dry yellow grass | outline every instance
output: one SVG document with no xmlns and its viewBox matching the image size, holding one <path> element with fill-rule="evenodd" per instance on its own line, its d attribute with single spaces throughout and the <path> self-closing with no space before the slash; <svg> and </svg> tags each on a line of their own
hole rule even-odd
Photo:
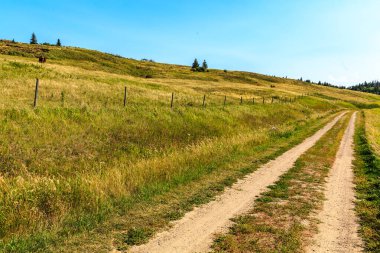
<svg viewBox="0 0 380 253">
<path fill-rule="evenodd" d="M 372 109 L 370 110 L 365 110 L 365 124 L 366 134 L 374 152 L 380 157 L 380 109 Z"/>
</svg>

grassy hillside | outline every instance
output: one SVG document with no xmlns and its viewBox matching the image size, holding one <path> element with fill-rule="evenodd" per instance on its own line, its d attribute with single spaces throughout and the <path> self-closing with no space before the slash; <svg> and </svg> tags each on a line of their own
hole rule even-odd
<svg viewBox="0 0 380 253">
<path fill-rule="evenodd" d="M 355 140 L 356 148 L 356 154 L 355 169 L 358 198 L 356 210 L 360 218 L 361 227 L 360 231 L 364 240 L 366 252 L 378 252 L 380 247 L 380 162 L 380 127 L 378 118 L 380 115 L 380 109 L 374 109 L 372 110 L 365 110 L 359 118 L 357 125 L 357 131 Z"/>
<path fill-rule="evenodd" d="M 139 61 L 79 48 L 32 45 L 2 41 L 0 45 L 0 219 L 0 252 L 37 252 L 56 251 L 60 244 L 69 252 L 81 247 L 81 252 L 107 250 L 113 246 L 122 248 L 129 244 L 140 243 L 167 224 L 170 220 L 178 218 L 195 205 L 207 201 L 236 179 L 253 170 L 262 163 L 300 141 L 330 119 L 336 112 L 348 108 L 376 107 L 380 101 L 376 95 L 313 85 L 293 80 L 243 72 L 213 70 L 203 73 L 193 73 L 188 67 Z M 32 109 L 35 78 L 40 78 L 38 108 Z M 42 54 L 47 57 L 47 64 L 40 65 L 37 58 Z M 124 86 L 128 91 L 127 107 L 123 107 Z M 175 97 L 173 109 L 169 108 L 172 91 Z M 206 107 L 201 106 L 206 94 Z M 84 231 L 92 231 L 90 239 Z M 227 104 L 223 105 L 226 96 Z"/>
</svg>

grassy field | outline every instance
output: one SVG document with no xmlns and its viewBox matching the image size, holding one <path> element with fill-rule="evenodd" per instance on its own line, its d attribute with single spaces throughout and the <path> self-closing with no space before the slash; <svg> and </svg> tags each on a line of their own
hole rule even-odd
<svg viewBox="0 0 380 253">
<path fill-rule="evenodd" d="M 54 251 L 64 242 L 72 252 L 76 248 L 106 250 L 113 246 L 123 248 L 143 241 L 170 221 L 178 218 L 195 205 L 207 201 L 236 179 L 255 169 L 258 165 L 300 141 L 330 119 L 334 113 L 347 108 L 368 108 L 377 106 L 379 99 L 374 95 L 313 85 L 293 80 L 244 72 L 212 70 L 204 73 L 193 73 L 188 67 L 140 61 L 78 48 L 29 45 L 2 41 L 0 45 L 0 144 L 0 252 L 39 252 Z M 40 79 L 38 108 L 32 108 L 36 77 Z M 43 53 L 48 59 L 47 63 L 41 66 L 36 58 Z M 124 86 L 128 91 L 127 107 L 123 107 Z M 170 108 L 171 93 L 175 93 L 174 108 Z M 285 99 L 298 98 L 292 103 L 281 102 Z M 206 107 L 201 106 L 206 94 Z M 142 205 L 145 215 L 137 210 Z M 161 210 L 154 209 L 167 203 Z M 222 106 L 226 95 L 227 104 Z M 90 238 L 87 231 L 92 231 Z"/>
<path fill-rule="evenodd" d="M 368 138 L 373 152 L 378 156 L 380 156 L 380 118 L 379 120 L 380 110 L 378 109 L 375 109 L 371 110 L 365 110 L 365 120 L 364 122 L 365 126 L 366 134 Z"/>
<path fill-rule="evenodd" d="M 380 142 L 380 127 L 378 117 L 380 116 L 380 112 L 379 108 L 374 110 L 366 110 L 359 118 L 357 124 L 357 131 L 355 140 L 356 152 L 356 156 L 355 167 L 357 191 L 358 200 L 356 206 L 356 210 L 360 218 L 361 228 L 360 232 L 364 240 L 366 252 L 379 252 L 380 246 L 380 161 L 380 151 L 379 146 Z"/>
</svg>

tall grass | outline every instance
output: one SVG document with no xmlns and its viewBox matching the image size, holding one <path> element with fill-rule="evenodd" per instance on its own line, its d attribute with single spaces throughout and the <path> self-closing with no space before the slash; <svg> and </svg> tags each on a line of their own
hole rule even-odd
<svg viewBox="0 0 380 253">
<path fill-rule="evenodd" d="M 356 210 L 360 219 L 360 232 L 363 239 L 366 252 L 378 252 L 380 247 L 380 223 L 379 219 L 380 213 L 380 163 L 378 149 L 379 128 L 375 122 L 379 120 L 371 118 L 374 116 L 379 115 L 379 110 L 366 111 L 364 118 L 364 113 L 358 117 L 357 127 L 357 131 L 355 135 L 355 143 L 356 159 L 354 163 L 355 167 L 355 179 L 357 195 L 358 200 L 356 204 Z"/>
</svg>

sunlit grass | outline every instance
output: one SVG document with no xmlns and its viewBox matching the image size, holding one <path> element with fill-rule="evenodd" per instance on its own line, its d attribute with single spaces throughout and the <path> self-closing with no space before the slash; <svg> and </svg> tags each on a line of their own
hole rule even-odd
<svg viewBox="0 0 380 253">
<path fill-rule="evenodd" d="M 368 137 L 370 144 L 373 149 L 374 152 L 379 156 L 380 156 L 380 117 L 379 119 L 380 113 L 380 109 L 374 109 L 370 110 L 365 110 L 365 124 L 366 134 Z"/>
<path fill-rule="evenodd" d="M 367 110 L 362 114 L 358 116 L 357 129 L 355 137 L 355 143 L 356 159 L 354 163 L 355 173 L 355 180 L 357 196 L 356 211 L 360 219 L 360 233 L 363 239 L 366 252 L 378 252 L 380 245 L 380 223 L 379 219 L 380 211 L 380 176 L 379 143 L 379 131 L 378 121 L 376 118 L 379 114 L 380 110 Z"/>
<path fill-rule="evenodd" d="M 25 246 L 25 250 L 34 251 L 43 248 L 52 234 L 68 237 L 73 234 L 92 229 L 112 216 L 112 212 L 123 213 L 126 200 L 137 196 L 148 197 L 208 175 L 216 166 L 225 165 L 235 159 L 242 159 L 253 146 L 267 146 L 276 139 L 284 143 L 297 131 L 306 132 L 305 125 L 313 121 L 314 126 L 320 123 L 335 112 L 352 106 L 349 102 L 355 100 L 363 103 L 374 104 L 378 101 L 376 96 L 349 91 L 344 91 L 302 83 L 297 81 L 251 73 L 211 70 L 205 73 L 192 73 L 188 67 L 143 62 L 76 48 L 63 48 L 18 44 L 10 46 L 0 41 L 0 154 L 0 239 L 7 249 L 19 249 Z M 37 109 L 32 108 L 36 77 L 40 79 L 39 96 Z M 42 49 L 47 50 L 48 62 L 41 66 L 33 56 L 40 54 Z M 123 107 L 124 86 L 128 89 L 127 106 Z M 299 98 L 292 103 L 283 103 L 279 98 Z M 171 93 L 174 92 L 174 107 L 170 108 Z M 31 237 L 29 244 L 17 243 Z M 206 107 L 201 105 L 206 94 Z M 315 95 L 301 97 L 306 92 Z M 225 95 L 228 101 L 224 107 Z"/>
</svg>

